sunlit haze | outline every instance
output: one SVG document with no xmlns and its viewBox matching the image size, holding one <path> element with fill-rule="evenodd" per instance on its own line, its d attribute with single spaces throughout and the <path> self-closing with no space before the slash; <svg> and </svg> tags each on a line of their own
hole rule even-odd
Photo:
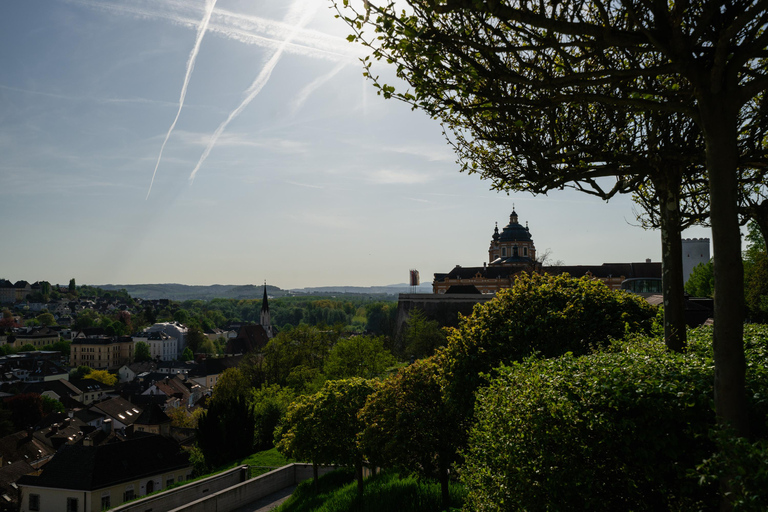
<svg viewBox="0 0 768 512">
<path fill-rule="evenodd" d="M 638 228 L 630 198 L 623 197 L 607 203 L 582 193 L 565 191 L 539 197 L 490 191 L 490 183 L 461 173 L 436 121 L 400 102 L 382 99 L 362 74 L 362 48 L 346 41 L 348 29 L 325 0 L 6 0 L 0 3 L 0 211 L 6 226 L 0 252 L 0 278 L 67 284 L 72 277 L 80 284 L 182 283 L 187 284 L 271 284 L 284 288 L 333 285 L 370 286 L 407 282 L 409 269 L 419 269 L 423 282 L 458 265 L 482 266 L 496 221 L 504 227 L 514 206 L 523 224 L 527 221 L 538 251 L 570 265 L 660 260 L 660 234 Z M 710 237 L 709 229 L 687 230 L 685 237 Z M 379 71 L 384 78 L 394 72 L 383 64 Z"/>
</svg>

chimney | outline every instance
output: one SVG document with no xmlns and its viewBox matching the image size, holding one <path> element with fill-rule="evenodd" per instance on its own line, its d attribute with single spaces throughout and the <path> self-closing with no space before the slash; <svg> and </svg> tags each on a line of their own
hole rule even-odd
<svg viewBox="0 0 768 512">
<path fill-rule="evenodd" d="M 647 258 L 646 261 L 646 263 L 650 263 L 652 262 L 650 258 Z"/>
<path fill-rule="evenodd" d="M 109 417 L 103 421 L 102 428 L 104 432 L 109 433 L 111 432 L 112 428 L 112 421 Z"/>
</svg>

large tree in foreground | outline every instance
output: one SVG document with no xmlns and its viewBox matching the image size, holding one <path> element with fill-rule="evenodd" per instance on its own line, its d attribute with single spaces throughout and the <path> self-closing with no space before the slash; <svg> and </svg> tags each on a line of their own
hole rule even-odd
<svg viewBox="0 0 768 512">
<path fill-rule="evenodd" d="M 570 184 L 579 149 L 566 138 L 551 139 L 551 125 L 590 109 L 660 116 L 667 114 L 692 119 L 700 132 L 705 150 L 704 166 L 708 177 L 715 270 L 715 401 L 718 418 L 741 434 L 748 432 L 744 387 L 745 371 L 743 343 L 744 293 L 738 210 L 739 199 L 737 170 L 745 164 L 739 137 L 761 121 L 759 99 L 768 84 L 764 63 L 768 1 L 738 2 L 671 2 L 652 0 L 531 2 L 443 0 L 407 0 L 407 9 L 399 12 L 394 3 L 364 2 L 365 9 L 342 14 L 355 30 L 355 38 L 371 47 L 374 56 L 396 64 L 398 73 L 412 88 L 399 96 L 442 121 L 460 151 L 465 151 L 467 170 L 484 173 L 496 171 L 473 166 L 478 156 L 499 154 L 508 158 L 500 164 L 499 180 L 536 193 Z M 396 94 L 393 86 L 379 84 L 385 96 Z M 577 132 L 583 141 L 606 134 Z M 644 137 L 641 129 L 632 129 L 633 136 Z M 616 178 L 621 188 L 623 175 L 605 174 Z M 555 165 L 558 155 L 565 159 L 564 165 Z M 540 122 L 545 114 L 552 116 L 545 125 Z"/>
</svg>

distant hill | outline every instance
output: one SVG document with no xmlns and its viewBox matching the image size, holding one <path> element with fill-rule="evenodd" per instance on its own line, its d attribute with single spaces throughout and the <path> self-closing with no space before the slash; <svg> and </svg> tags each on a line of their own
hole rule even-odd
<svg viewBox="0 0 768 512">
<path fill-rule="evenodd" d="M 425 283 L 413 288 L 407 284 L 404 283 L 382 286 L 361 287 L 357 286 L 340 286 L 312 287 L 290 290 L 296 293 L 306 293 L 310 294 L 317 293 L 336 293 L 359 294 L 377 294 L 396 295 L 400 293 L 432 293 L 432 287 L 431 283 Z"/>
<path fill-rule="evenodd" d="M 105 290 L 116 290 L 125 289 L 131 297 L 151 300 L 162 299 L 168 299 L 177 301 L 192 300 L 210 300 L 216 298 L 243 299 L 261 299 L 263 294 L 263 285 L 187 285 L 171 283 L 156 284 L 118 285 L 111 284 L 101 285 L 92 285 Z M 275 286 L 267 285 L 267 293 L 272 297 L 290 295 L 290 293 Z"/>
<path fill-rule="evenodd" d="M 234 299 L 261 299 L 263 292 L 263 285 L 187 285 L 172 283 L 148 284 L 125 285 L 117 284 L 91 285 L 106 290 L 116 290 L 125 289 L 131 297 L 149 300 L 168 299 L 176 301 L 195 300 L 210 300 L 215 298 Z M 413 289 L 405 283 L 383 286 L 362 287 L 358 286 L 338 286 L 314 287 L 286 290 L 267 284 L 267 292 L 270 297 L 278 297 L 304 295 L 348 294 L 355 295 L 378 295 L 395 297 L 400 293 L 411 293 Z M 423 284 L 415 288 L 415 293 L 432 293 L 431 284 Z"/>
</svg>

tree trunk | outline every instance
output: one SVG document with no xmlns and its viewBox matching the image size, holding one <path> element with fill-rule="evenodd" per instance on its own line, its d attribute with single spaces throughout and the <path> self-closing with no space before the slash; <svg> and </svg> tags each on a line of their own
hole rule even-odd
<svg viewBox="0 0 768 512">
<path fill-rule="evenodd" d="M 362 499 L 363 495 L 364 486 L 363 477 L 363 466 L 362 461 L 358 461 L 355 465 L 355 474 L 357 482 L 357 494 L 358 498 Z"/>
<path fill-rule="evenodd" d="M 676 172 L 673 178 L 655 180 L 654 184 L 660 203 L 660 222 L 662 245 L 662 285 L 664 312 L 664 337 L 667 348 L 674 352 L 684 352 L 686 344 L 686 332 L 681 231 L 681 218 L 679 206 L 680 200 L 680 177 Z"/>
<path fill-rule="evenodd" d="M 445 510 L 449 510 L 450 506 L 449 479 L 449 471 L 448 456 L 445 452 L 438 453 L 439 461 L 439 477 L 441 488 L 441 496 L 442 508 Z"/>
<path fill-rule="evenodd" d="M 712 94 L 700 102 L 700 107 L 706 143 L 706 156 L 710 187 L 712 236 L 713 240 L 715 290 L 714 299 L 714 333 L 713 337 L 715 372 L 714 394 L 716 412 L 719 422 L 734 429 L 738 436 L 748 436 L 747 403 L 745 393 L 745 361 L 743 341 L 744 301 L 744 285 L 740 229 L 738 219 L 737 167 L 738 159 L 736 120 L 736 108 L 730 108 L 730 103 L 725 95 Z"/>
</svg>

